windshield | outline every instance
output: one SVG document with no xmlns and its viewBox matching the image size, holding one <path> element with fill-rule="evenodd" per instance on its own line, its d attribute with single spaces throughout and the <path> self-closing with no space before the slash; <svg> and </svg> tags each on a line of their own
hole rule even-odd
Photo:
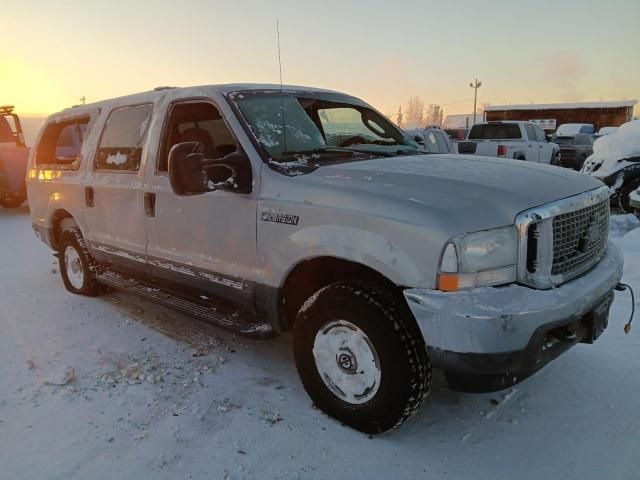
<svg viewBox="0 0 640 480">
<path fill-rule="evenodd" d="M 313 92 L 297 92 L 261 91 L 236 93 L 233 97 L 251 131 L 268 155 L 270 160 L 278 162 L 305 161 L 311 156 L 314 160 L 333 159 L 351 161 L 373 157 L 418 154 L 425 153 L 417 143 L 401 131 L 383 116 L 363 102 L 345 95 Z"/>
</svg>

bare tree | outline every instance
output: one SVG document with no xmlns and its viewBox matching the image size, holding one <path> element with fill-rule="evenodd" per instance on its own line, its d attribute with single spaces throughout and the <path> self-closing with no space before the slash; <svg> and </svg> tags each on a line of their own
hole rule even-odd
<svg viewBox="0 0 640 480">
<path fill-rule="evenodd" d="M 414 96 L 409 99 L 408 104 L 406 116 L 406 120 L 407 126 L 414 127 L 424 127 L 424 103 L 418 96 Z"/>
<path fill-rule="evenodd" d="M 440 105 L 436 104 L 430 104 L 427 110 L 427 114 L 426 121 L 429 125 L 433 125 L 441 127 L 443 123 L 443 111 Z"/>
<path fill-rule="evenodd" d="M 398 126 L 402 128 L 403 126 L 403 115 L 401 107 L 401 104 L 398 109 L 397 117 L 397 121 L 396 122 Z"/>
</svg>

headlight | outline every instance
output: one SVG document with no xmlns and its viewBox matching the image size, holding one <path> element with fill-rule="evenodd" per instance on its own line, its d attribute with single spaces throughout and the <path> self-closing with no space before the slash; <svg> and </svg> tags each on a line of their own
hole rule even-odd
<svg viewBox="0 0 640 480">
<path fill-rule="evenodd" d="M 440 264 L 438 279 L 438 289 L 445 291 L 455 291 L 466 288 L 497 285 L 511 283 L 516 280 L 516 268 L 518 249 L 518 238 L 515 226 L 509 227 L 501 228 L 458 236 L 449 241 L 445 247 Z"/>
</svg>

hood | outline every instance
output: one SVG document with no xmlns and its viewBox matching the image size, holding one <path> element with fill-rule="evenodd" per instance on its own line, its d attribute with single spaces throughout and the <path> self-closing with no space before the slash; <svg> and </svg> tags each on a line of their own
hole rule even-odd
<svg viewBox="0 0 640 480">
<path fill-rule="evenodd" d="M 365 210 L 414 223 L 416 217 L 430 217 L 430 223 L 436 218 L 439 223 L 450 223 L 453 230 L 463 233 L 513 224 L 517 214 L 525 210 L 600 187 L 602 183 L 594 178 L 566 169 L 522 161 L 463 155 L 423 155 L 419 156 L 386 158 L 324 166 L 303 177 L 310 188 L 313 183 L 323 184 L 324 198 L 314 198 L 314 188 L 306 190 L 306 202 L 335 203 L 337 207 Z M 336 195 L 325 195 L 329 185 Z"/>
</svg>

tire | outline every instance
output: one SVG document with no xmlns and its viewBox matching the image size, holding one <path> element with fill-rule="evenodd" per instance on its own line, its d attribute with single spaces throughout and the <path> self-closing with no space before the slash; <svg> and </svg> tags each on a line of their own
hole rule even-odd
<svg viewBox="0 0 640 480">
<path fill-rule="evenodd" d="M 364 433 L 382 433 L 398 426 L 415 414 L 429 393 L 431 381 L 431 365 L 423 338 L 407 306 L 374 284 L 342 282 L 325 287 L 307 301 L 298 314 L 293 333 L 295 361 L 303 386 L 317 407 L 336 419 Z"/>
<path fill-rule="evenodd" d="M 552 158 L 550 164 L 555 166 L 562 167 L 562 164 L 560 154 L 555 154 Z"/>
<path fill-rule="evenodd" d="M 617 196 L 617 200 L 618 206 L 622 212 L 626 214 L 631 213 L 635 213 L 630 204 L 630 200 L 629 195 L 635 190 L 640 187 L 640 178 L 635 178 L 624 183 L 618 191 Z"/>
<path fill-rule="evenodd" d="M 26 200 L 26 196 L 22 194 L 4 194 L 0 196 L 0 204 L 3 208 L 12 209 L 17 208 L 23 204 Z"/>
<path fill-rule="evenodd" d="M 89 296 L 96 296 L 104 291 L 103 287 L 99 283 L 97 279 L 101 266 L 89 253 L 79 228 L 65 230 L 61 233 L 58 252 L 59 268 L 65 288 L 71 293 Z"/>
</svg>

